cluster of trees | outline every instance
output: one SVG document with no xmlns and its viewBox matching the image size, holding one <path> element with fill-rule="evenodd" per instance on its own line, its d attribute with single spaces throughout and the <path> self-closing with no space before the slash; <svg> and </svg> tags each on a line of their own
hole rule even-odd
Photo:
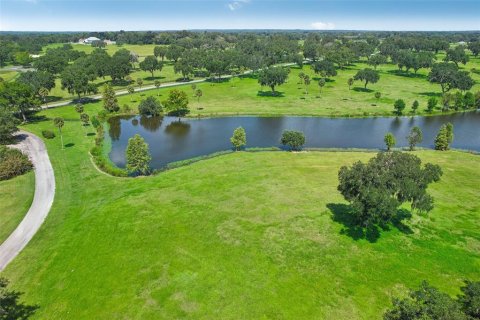
<svg viewBox="0 0 480 320">
<path fill-rule="evenodd" d="M 393 307 L 384 313 L 383 320 L 422 320 L 433 319 L 464 320 L 471 320 L 480 319 L 480 281 L 475 282 L 466 280 L 461 288 L 461 294 L 454 299 L 449 295 L 440 291 L 436 288 L 430 285 L 424 280 L 418 290 L 410 290 L 407 297 L 393 299 Z"/>
<path fill-rule="evenodd" d="M 303 133 L 299 131 L 285 130 L 282 134 L 280 141 L 282 145 L 290 150 L 300 150 L 305 143 L 305 137 Z M 232 137 L 231 136 L 230 140 L 234 149 L 238 151 L 246 145 L 246 133 L 244 127 L 239 127 L 234 130 Z"/>
<path fill-rule="evenodd" d="M 455 111 L 462 110 L 466 111 L 469 110 L 480 109 L 480 91 L 474 94 L 470 91 L 463 93 L 460 91 L 458 91 L 453 94 L 449 92 L 444 93 L 442 97 L 442 110 L 447 111 L 453 108 Z M 399 116 L 403 114 L 406 107 L 406 102 L 402 99 L 397 99 L 394 103 L 394 113 Z M 426 111 L 431 112 L 437 107 L 439 102 L 436 97 L 430 97 L 427 102 Z M 411 113 L 415 114 L 420 106 L 420 103 L 416 100 L 414 100 L 411 106 Z M 381 94 L 378 92 L 376 92 L 376 97 L 380 98 Z"/>
<path fill-rule="evenodd" d="M 453 125 L 450 123 L 446 123 L 440 127 L 434 142 L 435 149 L 443 151 L 449 150 L 454 138 Z M 423 142 L 423 133 L 419 127 L 415 125 L 411 130 L 406 138 L 411 151 L 415 150 L 415 147 L 419 144 Z M 396 145 L 396 137 L 389 131 L 384 137 L 384 141 L 388 152 Z"/>
<path fill-rule="evenodd" d="M 406 137 L 409 147 L 410 151 L 414 151 L 417 145 L 423 142 L 423 133 L 420 127 L 416 126 L 415 125 L 410 131 L 407 137 Z M 396 138 L 393 134 L 389 132 L 385 135 L 384 140 L 385 144 L 387 148 L 387 151 L 390 151 L 396 144 Z"/>
<path fill-rule="evenodd" d="M 443 94 L 453 89 L 457 89 L 463 91 L 470 90 L 475 83 L 467 71 L 463 71 L 459 70 L 458 66 L 453 63 L 446 62 L 442 62 L 433 64 L 432 68 L 428 76 L 428 80 L 432 83 L 440 84 L 441 88 Z"/>
</svg>

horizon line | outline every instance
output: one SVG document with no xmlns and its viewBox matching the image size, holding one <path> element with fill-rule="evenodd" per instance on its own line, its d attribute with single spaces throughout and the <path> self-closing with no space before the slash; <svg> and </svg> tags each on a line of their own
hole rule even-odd
<svg viewBox="0 0 480 320">
<path fill-rule="evenodd" d="M 189 29 L 146 29 L 126 30 L 122 29 L 116 30 L 39 30 L 0 30 L 0 33 L 14 32 L 37 33 L 56 33 L 67 32 L 71 33 L 76 32 L 122 32 L 120 31 L 129 32 L 166 32 L 189 31 L 299 31 L 322 32 L 398 32 L 480 32 L 480 29 L 445 30 L 418 30 L 414 29 L 410 30 L 382 29 L 327 29 L 323 30 L 319 29 L 293 28 L 191 28 Z"/>
</svg>

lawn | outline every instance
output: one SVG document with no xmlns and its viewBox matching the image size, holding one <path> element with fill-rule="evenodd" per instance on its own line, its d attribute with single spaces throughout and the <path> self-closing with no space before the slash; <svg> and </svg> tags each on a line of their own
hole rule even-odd
<svg viewBox="0 0 480 320">
<path fill-rule="evenodd" d="M 11 232 L 16 228 L 27 212 L 32 202 L 35 186 L 35 177 L 33 172 L 28 173 L 9 180 L 0 181 L 0 244 L 7 239 Z"/>
<path fill-rule="evenodd" d="M 435 209 L 426 217 L 415 216 L 404 229 L 395 228 L 382 232 L 378 241 L 372 242 L 351 229 L 344 201 L 336 189 L 338 168 L 358 160 L 368 160 L 374 153 L 354 152 L 279 152 L 235 153 L 199 162 L 151 177 L 131 179 L 110 177 L 94 169 L 88 153 L 95 137 L 87 137 L 71 106 L 41 112 L 50 119 L 57 116 L 65 117 L 64 140 L 69 147 L 61 151 L 58 137 L 46 142 L 55 172 L 57 187 L 54 205 L 46 221 L 32 241 L 2 274 L 12 280 L 14 288 L 25 292 L 26 301 L 41 305 L 35 319 L 298 319 L 378 319 L 394 295 L 405 293 L 407 288 L 417 286 L 424 279 L 454 296 L 463 279 L 480 280 L 480 163 L 477 155 L 458 152 L 416 151 L 423 160 L 439 164 L 444 172 L 441 182 L 431 185 L 430 192 L 435 198 Z M 53 127 L 50 120 L 24 126 L 36 134 Z"/>
<path fill-rule="evenodd" d="M 416 75 L 412 73 L 408 74 L 399 73 L 394 65 L 384 65 L 379 67 L 380 81 L 375 84 L 369 84 L 365 91 L 362 83 L 356 81 L 350 90 L 347 84 L 347 80 L 355 75 L 357 71 L 368 66 L 363 63 L 358 63 L 343 70 L 339 70 L 337 76 L 330 79 L 320 93 L 317 76 L 313 72 L 310 66 L 306 65 L 301 69 L 297 67 L 292 67 L 287 83 L 277 87 L 277 96 L 272 96 L 269 88 L 260 86 L 255 76 L 238 77 L 220 82 L 207 82 L 196 85 L 203 91 L 203 95 L 199 102 L 193 97 L 193 92 L 189 84 L 180 86 L 181 89 L 187 91 L 191 96 L 190 100 L 191 116 L 254 115 L 293 115 L 338 117 L 343 116 L 366 116 L 393 115 L 393 104 L 396 99 L 404 99 L 407 105 L 405 114 L 411 114 L 411 106 L 414 100 L 418 100 L 420 104 L 417 114 L 425 115 L 428 98 L 434 96 L 441 100 L 441 91 L 439 85 L 429 83 L 427 79 L 427 70 L 420 70 Z M 119 97 L 120 104 L 129 104 L 135 108 L 142 99 L 150 95 L 157 95 L 159 91 L 153 90 L 132 95 Z M 306 94 L 304 85 L 299 84 L 299 72 L 307 73 L 312 80 Z M 480 74 L 471 74 L 477 83 L 472 89 L 473 92 L 480 90 Z M 172 88 L 160 89 L 161 99 L 165 99 L 166 95 Z M 474 59 L 467 67 L 479 66 L 480 59 Z M 375 98 L 374 93 L 379 91 L 382 95 L 380 99 Z M 434 114 L 442 113 L 439 109 Z M 96 106 L 101 106 L 101 101 Z"/>
<path fill-rule="evenodd" d="M 267 87 L 260 87 L 255 77 L 247 77 L 216 83 L 208 82 L 197 86 L 204 92 L 199 104 L 192 96 L 191 116 L 213 116 L 245 114 L 250 115 L 293 115 L 339 117 L 393 115 L 393 102 L 398 99 L 404 99 L 407 105 L 406 113 L 411 112 L 411 106 L 414 100 L 421 102 L 418 114 L 426 115 L 427 100 L 431 97 L 441 98 L 441 91 L 439 85 L 429 83 L 427 79 L 428 70 L 420 69 L 417 74 L 400 72 L 395 65 L 389 64 L 379 66 L 380 80 L 377 84 L 369 84 L 366 91 L 358 80 L 349 91 L 347 81 L 359 70 L 369 66 L 365 62 L 360 62 L 338 71 L 338 75 L 330 79 L 321 91 L 318 85 L 318 76 L 313 73 L 310 66 L 306 65 L 301 69 L 293 67 L 287 83 L 277 87 L 278 95 L 272 97 Z M 144 82 L 143 86 L 153 84 L 156 79 L 164 83 L 179 81 L 182 76 L 174 73 L 173 64 L 166 61 L 162 72 L 156 72 L 153 78 L 149 72 L 141 71 L 136 63 L 136 68 L 129 76 L 134 80 L 141 78 Z M 109 45 L 106 50 L 112 55 L 116 50 L 123 48 L 137 52 L 142 61 L 146 55 L 153 54 L 154 45 Z M 61 81 L 57 78 L 56 86 L 51 92 L 51 101 L 76 97 L 61 89 Z M 472 69 L 480 70 L 480 57 L 475 58 L 470 54 L 470 61 L 465 65 L 459 65 L 462 69 L 470 71 Z M 312 80 L 305 95 L 305 86 L 299 83 L 299 72 L 307 73 Z M 471 72 L 471 76 L 477 82 L 471 92 L 480 91 L 480 74 Z M 93 50 L 92 46 L 75 44 L 74 49 L 89 52 Z M 105 79 L 98 79 L 94 82 L 99 85 L 99 91 L 105 82 L 110 82 L 110 76 Z M 120 99 L 122 104 L 131 102 L 131 96 Z M 114 89 L 124 89 L 126 84 L 115 84 Z M 436 61 L 442 61 L 445 53 L 439 53 Z M 157 91 L 151 91 L 141 96 L 156 95 Z M 381 92 L 381 99 L 375 99 L 375 92 Z M 183 89 L 192 92 L 188 83 Z M 138 103 L 140 100 L 138 96 L 132 99 Z M 54 44 L 46 47 L 55 47 L 62 44 Z M 439 109 L 434 113 L 442 113 Z"/>
</svg>

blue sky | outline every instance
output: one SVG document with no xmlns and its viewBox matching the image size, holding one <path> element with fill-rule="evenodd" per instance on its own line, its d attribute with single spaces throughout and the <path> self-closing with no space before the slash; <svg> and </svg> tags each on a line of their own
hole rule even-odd
<svg viewBox="0 0 480 320">
<path fill-rule="evenodd" d="M 480 0 L 298 0 L 176 0 L 82 0 L 0 0 L 0 30 L 37 31 L 86 31 L 125 30 L 168 30 L 191 29 L 290 29 L 389 30 L 480 30 Z"/>
</svg>

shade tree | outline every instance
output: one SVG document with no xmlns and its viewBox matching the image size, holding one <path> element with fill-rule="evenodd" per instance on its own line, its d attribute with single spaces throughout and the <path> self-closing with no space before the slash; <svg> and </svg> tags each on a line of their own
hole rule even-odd
<svg viewBox="0 0 480 320">
<path fill-rule="evenodd" d="M 263 86 L 269 86 L 273 94 L 275 94 L 275 87 L 281 85 L 285 83 L 288 77 L 289 72 L 287 69 L 280 67 L 271 67 L 263 69 L 259 72 L 258 80 L 259 84 Z"/>
<path fill-rule="evenodd" d="M 369 68 L 364 68 L 366 69 L 360 70 L 355 74 L 355 75 L 353 79 L 355 80 L 359 80 L 363 82 L 364 82 L 364 87 L 366 90 L 368 83 L 375 83 L 379 81 L 380 77 L 378 72 L 374 70 Z"/>
<path fill-rule="evenodd" d="M 404 203 L 410 203 L 412 211 L 427 212 L 433 209 L 433 199 L 427 192 L 427 188 L 430 183 L 439 181 L 442 174 L 441 168 L 437 165 L 428 163 L 422 166 L 421 159 L 412 154 L 395 151 L 393 152 L 380 152 L 366 163 L 358 161 L 351 166 L 342 166 L 338 173 L 339 181 L 338 189 L 343 196 L 351 205 L 351 213 L 357 225 L 367 228 L 386 225 L 398 217 L 398 208 Z"/>
<path fill-rule="evenodd" d="M 163 68 L 163 64 L 162 63 L 158 61 L 156 57 L 152 55 L 153 56 L 148 56 L 141 62 L 140 62 L 139 66 L 143 71 L 147 71 L 151 73 L 152 78 L 154 77 L 154 73 L 155 71 L 159 71 Z"/>
</svg>

